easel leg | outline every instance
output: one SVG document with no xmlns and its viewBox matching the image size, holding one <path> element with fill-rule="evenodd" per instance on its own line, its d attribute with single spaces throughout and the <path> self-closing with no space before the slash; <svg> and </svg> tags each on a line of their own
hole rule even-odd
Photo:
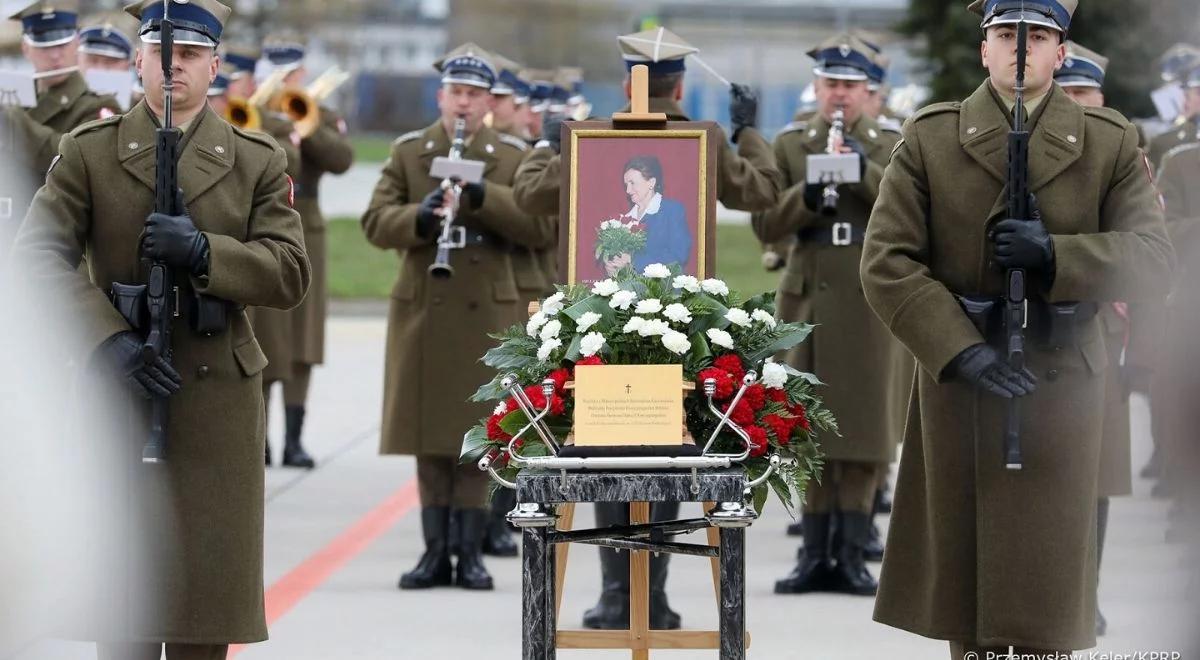
<svg viewBox="0 0 1200 660">
<path fill-rule="evenodd" d="M 561 617 L 561 605 L 564 588 L 565 577 L 570 543 L 558 543 L 554 549 L 555 555 L 554 586 L 555 590 L 554 613 L 555 619 Z M 573 529 L 573 520 L 576 504 L 572 502 L 558 505 L 558 515 L 557 530 L 562 531 L 569 531 Z"/>
<path fill-rule="evenodd" d="M 721 575 L 720 603 L 721 609 L 720 622 L 721 660 L 745 660 L 745 529 L 724 528 L 720 530 L 720 553 Z"/>
<path fill-rule="evenodd" d="M 649 625 L 649 554 L 645 551 L 631 551 L 630 556 L 630 640 L 633 660 L 649 660 L 649 652 L 647 648 Z M 650 506 L 648 502 L 635 502 L 630 504 L 630 524 L 644 524 L 650 521 Z"/>
<path fill-rule="evenodd" d="M 719 556 L 710 559 L 713 586 L 715 601 L 718 606 L 718 617 L 720 614 L 720 604 L 721 600 L 720 585 L 720 561 Z M 705 529 L 708 545 L 714 547 L 720 548 L 720 540 L 719 529 L 715 527 L 710 526 Z M 701 516 L 716 507 L 716 502 L 703 502 Z"/>
<path fill-rule="evenodd" d="M 556 657 L 554 634 L 555 621 L 553 610 L 554 599 L 553 576 L 553 563 L 547 541 L 548 527 L 523 529 L 523 603 L 524 611 L 522 660 L 551 660 Z"/>
</svg>

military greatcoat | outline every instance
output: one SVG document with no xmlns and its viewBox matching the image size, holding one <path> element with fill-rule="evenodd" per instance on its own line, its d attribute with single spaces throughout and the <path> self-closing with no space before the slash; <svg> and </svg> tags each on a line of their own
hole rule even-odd
<svg viewBox="0 0 1200 660">
<path fill-rule="evenodd" d="M 861 269 L 865 295 L 880 318 L 917 358 L 920 373 L 910 409 L 875 620 L 929 637 L 977 643 L 1063 650 L 1087 648 L 1095 644 L 1096 506 L 1106 355 L 1098 318 L 1077 328 L 1078 344 L 1052 348 L 1027 343 L 1027 364 L 1039 381 L 1037 391 L 1019 403 L 1024 470 L 1006 471 L 1001 458 L 1005 408 L 1002 400 L 946 376 L 946 366 L 964 349 L 985 340 L 962 310 L 953 294 L 999 295 L 1004 274 L 989 266 L 991 223 L 1005 216 L 1008 111 L 987 82 L 963 102 L 929 105 L 908 122 L 884 178 L 868 228 Z M 1030 183 L 1055 246 L 1056 273 L 1051 284 L 1032 291 L 1048 302 L 1136 300 L 1163 293 L 1174 259 L 1146 162 L 1138 148 L 1136 129 L 1115 110 L 1080 107 L 1055 85 L 1031 116 Z"/>
</svg>

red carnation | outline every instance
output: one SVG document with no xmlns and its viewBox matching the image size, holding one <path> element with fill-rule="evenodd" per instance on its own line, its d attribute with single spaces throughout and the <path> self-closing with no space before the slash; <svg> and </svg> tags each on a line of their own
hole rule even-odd
<svg viewBox="0 0 1200 660">
<path fill-rule="evenodd" d="M 533 406 L 536 415 L 546 406 L 546 399 L 541 389 L 541 385 L 532 385 L 525 388 L 526 395 Z M 557 394 L 552 394 L 550 405 L 551 405 L 550 414 L 554 416 L 558 416 L 563 414 L 565 410 L 565 405 L 563 399 Z"/>
<path fill-rule="evenodd" d="M 714 400 L 725 400 L 732 396 L 735 389 L 735 383 L 732 377 L 725 371 L 721 369 L 713 367 L 700 371 L 696 378 L 702 389 L 707 379 L 712 378 L 716 383 L 716 391 L 714 395 Z"/>
<path fill-rule="evenodd" d="M 772 389 L 767 389 L 767 399 L 772 402 L 779 403 L 787 403 L 787 392 L 782 389 L 770 388 Z"/>
<path fill-rule="evenodd" d="M 553 380 L 555 384 L 555 391 L 560 393 L 564 391 L 566 382 L 571 379 L 571 375 L 568 369 L 564 368 L 553 371 L 547 375 L 547 378 Z"/>
<path fill-rule="evenodd" d="M 795 418 L 794 423 L 805 431 L 809 431 L 811 427 L 805 408 L 801 403 L 796 403 L 788 406 L 788 411 Z"/>
<path fill-rule="evenodd" d="M 741 400 L 747 404 L 752 409 L 756 411 L 761 410 L 764 406 L 766 402 L 766 388 L 761 384 L 757 383 L 747 388 Z"/>
<path fill-rule="evenodd" d="M 506 442 L 512 439 L 511 435 L 503 431 L 499 423 L 503 419 L 504 415 L 494 415 L 488 419 L 486 427 L 487 429 L 487 437 L 491 440 Z"/>
<path fill-rule="evenodd" d="M 745 371 L 740 358 L 735 354 L 726 354 L 715 359 L 713 365 L 714 367 L 728 372 L 735 381 L 739 383 L 745 377 Z"/>
<path fill-rule="evenodd" d="M 750 457 L 760 457 L 765 455 L 769 447 L 768 435 L 766 429 L 759 426 L 748 426 L 745 429 L 751 440 Z"/>
<path fill-rule="evenodd" d="M 593 355 L 593 356 L 584 357 L 575 362 L 575 367 L 584 366 L 588 366 L 603 365 L 604 363 L 602 359 L 598 356 Z"/>
<path fill-rule="evenodd" d="M 746 427 L 755 423 L 755 412 L 743 401 L 739 401 L 737 405 L 730 416 L 730 420 L 739 426 Z M 721 410 L 723 413 L 729 410 L 729 404 L 727 403 L 722 405 Z"/>
<path fill-rule="evenodd" d="M 778 443 L 785 444 L 789 444 L 791 433 L 797 420 L 785 418 L 775 414 L 765 415 L 762 421 L 774 434 Z"/>
</svg>

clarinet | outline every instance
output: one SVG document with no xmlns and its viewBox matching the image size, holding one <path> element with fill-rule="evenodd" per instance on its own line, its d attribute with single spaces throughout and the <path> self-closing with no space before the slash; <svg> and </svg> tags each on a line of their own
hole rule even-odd
<svg viewBox="0 0 1200 660">
<path fill-rule="evenodd" d="M 442 225 L 442 231 L 437 242 L 437 253 L 434 261 L 427 269 L 431 276 L 438 279 L 447 279 L 453 276 L 454 270 L 450 263 L 450 252 L 455 246 L 453 238 L 455 218 L 457 214 L 463 186 L 456 179 L 446 178 L 439 184 L 449 197 Z M 464 118 L 460 117 L 455 120 L 454 129 L 454 136 L 448 158 L 455 161 L 461 160 L 465 145 L 465 134 L 466 122 Z"/>
<path fill-rule="evenodd" d="M 827 139 L 826 154 L 835 154 L 839 152 L 844 140 L 845 125 L 844 120 L 844 108 L 838 107 L 833 113 Z M 836 215 L 837 208 L 840 197 L 837 188 L 837 183 L 829 182 L 823 192 L 821 213 L 829 216 Z"/>
</svg>

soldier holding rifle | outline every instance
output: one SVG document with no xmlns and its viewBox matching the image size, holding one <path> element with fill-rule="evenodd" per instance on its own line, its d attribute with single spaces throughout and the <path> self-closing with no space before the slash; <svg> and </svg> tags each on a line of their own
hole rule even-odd
<svg viewBox="0 0 1200 660">
<path fill-rule="evenodd" d="M 231 9 L 214 0 L 192 0 L 186 4 L 148 0 L 127 8 L 141 23 L 137 68 L 145 84 L 146 98 L 125 115 L 87 124 L 67 135 L 18 237 L 17 252 L 38 284 L 58 291 L 84 340 L 95 349 L 89 364 L 109 377 L 126 382 L 131 391 L 126 453 L 129 512 L 143 538 L 123 538 L 125 545 L 144 544 L 147 555 L 127 552 L 127 565 L 108 576 L 116 590 L 106 594 L 108 615 L 128 617 L 99 650 L 102 660 L 158 659 L 165 643 L 169 660 L 224 658 L 228 644 L 262 641 L 267 635 L 263 604 L 264 477 L 260 463 L 264 436 L 260 376 L 266 362 L 243 311 L 247 305 L 287 308 L 301 301 L 311 279 L 299 216 L 291 207 L 284 153 L 268 138 L 244 133 L 230 126 L 208 107 L 206 94 L 220 63 L 214 52 Z M 109 293 L 141 291 L 152 299 L 165 294 L 165 315 L 153 315 L 156 334 L 169 336 L 169 344 L 157 345 L 147 333 L 144 299 L 127 299 L 115 307 Z M 164 431 L 160 464 L 142 464 L 152 403 Z M 144 287 L 148 265 L 165 267 L 174 286 L 158 292 Z M 175 213 L 161 213 L 163 197 L 174 197 Z M 76 268 L 85 255 L 92 277 Z M 177 162 L 170 159 L 171 144 L 177 148 Z"/>
<path fill-rule="evenodd" d="M 1107 356 L 1096 311 L 1099 303 L 1164 294 L 1173 258 L 1146 160 L 1139 151 L 1137 130 L 1115 110 L 1081 107 L 1052 82 L 1053 72 L 1063 64 L 1074 0 L 976 0 L 969 9 L 983 16 L 981 59 L 990 77 L 966 101 L 929 105 L 907 123 L 882 182 L 864 244 L 861 271 L 865 295 L 882 321 L 915 356 L 920 366 L 909 416 L 875 618 L 880 622 L 950 643 L 952 658 L 981 656 L 987 652 L 1063 652 L 1095 645 L 1096 507 Z"/>
</svg>

